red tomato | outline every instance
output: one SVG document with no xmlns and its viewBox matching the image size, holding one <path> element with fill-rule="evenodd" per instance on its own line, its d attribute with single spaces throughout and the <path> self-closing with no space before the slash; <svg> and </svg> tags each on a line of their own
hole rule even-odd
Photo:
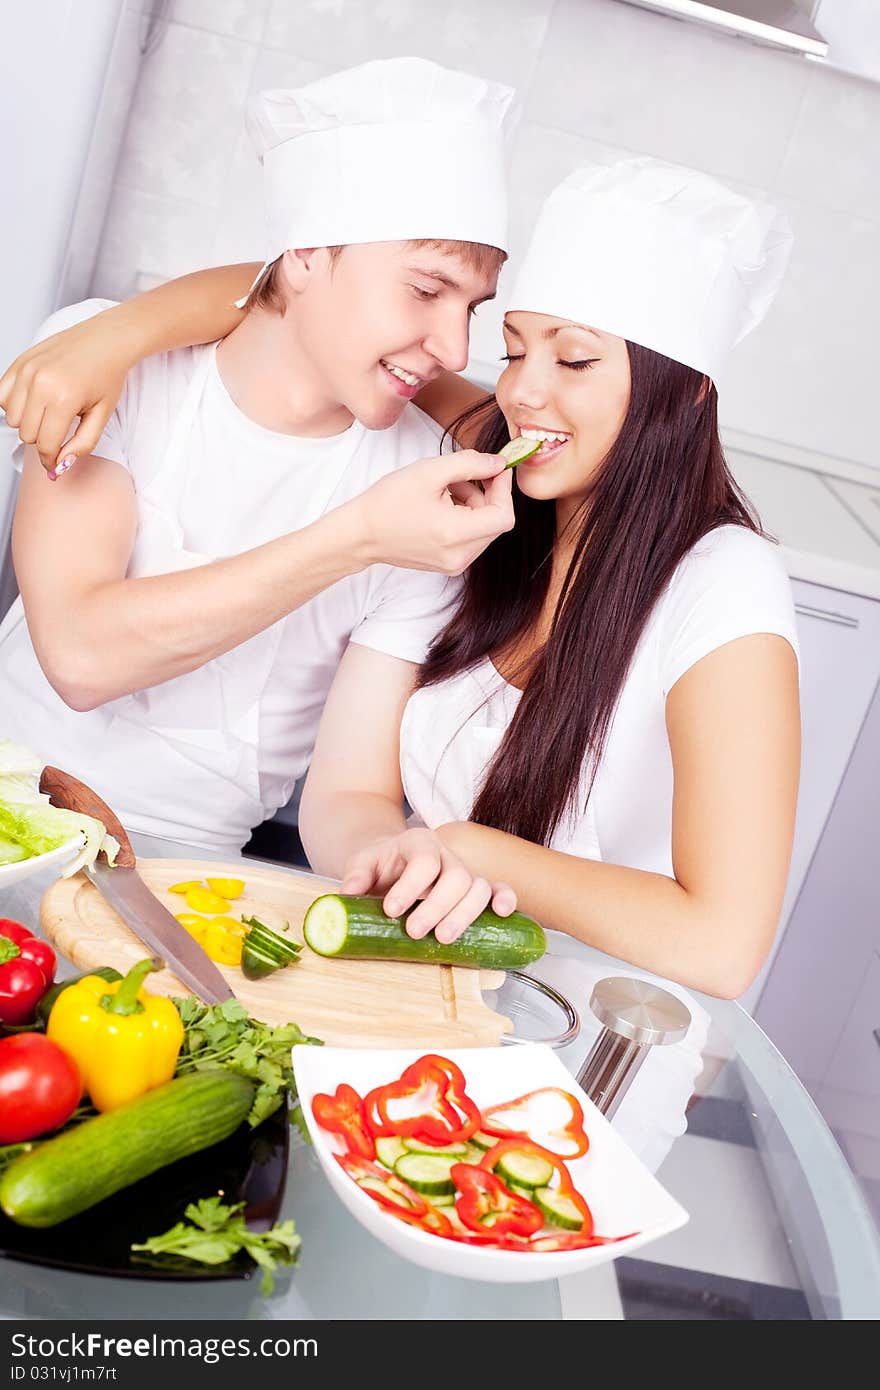
<svg viewBox="0 0 880 1390">
<path fill-rule="evenodd" d="M 57 967 L 57 958 L 51 946 L 33 933 L 30 929 L 11 919 L 0 918 L 0 935 L 5 936 L 19 946 L 23 957 L 32 961 L 39 966 L 46 980 L 46 988 L 50 987 L 54 980 Z"/>
<path fill-rule="evenodd" d="M 23 1033 L 0 1040 L 0 1143 L 9 1144 L 28 1140 L 56 1129 L 67 1121 L 79 1103 L 82 1093 L 82 1081 L 78 1066 L 64 1050 L 40 1033 Z"/>
</svg>

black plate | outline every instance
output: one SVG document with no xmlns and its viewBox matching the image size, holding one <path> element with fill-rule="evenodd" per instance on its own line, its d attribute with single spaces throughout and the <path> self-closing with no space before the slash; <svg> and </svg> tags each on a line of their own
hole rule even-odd
<svg viewBox="0 0 880 1390">
<path fill-rule="evenodd" d="M 227 1203 L 245 1202 L 246 1222 L 259 1232 L 270 1228 L 278 1218 L 284 1194 L 288 1160 L 289 1123 L 285 1106 L 253 1130 L 245 1124 L 226 1141 L 160 1170 L 74 1218 L 50 1229 L 35 1230 L 16 1225 L 0 1213 L 0 1253 L 11 1259 L 78 1272 L 140 1279 L 203 1280 L 249 1278 L 256 1266 L 243 1252 L 221 1266 L 208 1266 L 169 1256 L 159 1258 L 132 1252 L 129 1246 L 165 1232 L 183 1218 L 187 1203 L 222 1192 Z"/>
</svg>

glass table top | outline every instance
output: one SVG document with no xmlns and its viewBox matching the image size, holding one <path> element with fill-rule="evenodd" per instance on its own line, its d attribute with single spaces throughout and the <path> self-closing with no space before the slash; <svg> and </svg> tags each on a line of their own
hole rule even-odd
<svg viewBox="0 0 880 1390">
<path fill-rule="evenodd" d="M 310 1147 L 293 1132 L 282 1219 L 293 1218 L 302 1241 L 298 1267 L 279 1274 L 273 1294 L 261 1297 L 258 1278 L 180 1284 L 85 1275 L 0 1259 L 0 1319 L 501 1319 L 872 1319 L 880 1316 L 880 1240 L 863 1196 L 834 1138 L 806 1091 L 768 1038 L 737 1004 L 673 987 L 692 1012 L 692 1028 L 684 1042 L 653 1048 L 611 1122 L 691 1216 L 686 1226 L 626 1257 L 562 1280 L 501 1286 L 437 1275 L 401 1260 L 356 1222 L 333 1194 Z M 593 982 L 610 974 L 648 975 L 552 931 L 547 954 L 530 972 L 568 997 L 582 1015 L 581 1033 L 557 1053 L 575 1076 L 599 1028 L 588 1007 Z M 512 981 L 486 1000 L 512 1017 L 518 1036 L 537 1039 L 559 1030 L 545 1004 L 532 1009 Z M 0 895 L 0 914 L 37 925 L 40 897 L 56 875 L 49 872 L 8 887 Z M 134 849 L 142 857 L 193 857 L 192 846 L 134 836 Z"/>
</svg>

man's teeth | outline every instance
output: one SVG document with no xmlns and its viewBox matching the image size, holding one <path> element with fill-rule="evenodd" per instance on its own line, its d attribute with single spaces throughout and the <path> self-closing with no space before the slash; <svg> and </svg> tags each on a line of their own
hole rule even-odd
<svg viewBox="0 0 880 1390">
<path fill-rule="evenodd" d="M 523 438 L 535 441 L 548 442 L 554 443 L 559 442 L 563 443 L 569 440 L 570 434 L 559 432 L 553 432 L 536 429 L 521 429 L 520 434 Z"/>
<path fill-rule="evenodd" d="M 410 387 L 418 385 L 420 381 L 419 377 L 409 372 L 382 359 L 382 364 L 389 372 L 397 377 Z"/>
</svg>

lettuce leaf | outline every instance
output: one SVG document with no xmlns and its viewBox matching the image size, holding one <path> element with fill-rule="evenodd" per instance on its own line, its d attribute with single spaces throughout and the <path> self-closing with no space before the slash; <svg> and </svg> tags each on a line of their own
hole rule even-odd
<svg viewBox="0 0 880 1390">
<path fill-rule="evenodd" d="M 63 877 L 70 877 L 84 867 L 93 864 L 99 852 L 104 849 L 112 865 L 119 850 L 118 842 L 106 830 L 102 822 L 92 817 L 53 806 L 48 796 L 39 791 L 39 779 L 43 764 L 29 749 L 6 740 L 0 742 L 0 865 L 49 852 L 75 840 L 78 834 L 84 838 L 81 851 L 63 871 Z"/>
</svg>

